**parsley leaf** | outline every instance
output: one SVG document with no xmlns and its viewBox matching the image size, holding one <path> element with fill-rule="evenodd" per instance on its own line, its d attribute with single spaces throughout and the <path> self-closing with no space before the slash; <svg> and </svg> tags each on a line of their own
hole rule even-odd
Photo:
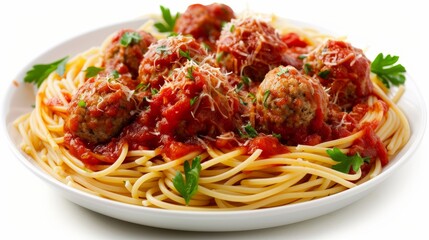
<svg viewBox="0 0 429 240">
<path fill-rule="evenodd" d="M 246 105 L 247 107 L 248 103 L 244 101 L 240 96 L 239 99 L 240 104 L 244 105 L 245 107 Z"/>
<path fill-rule="evenodd" d="M 387 55 L 385 58 L 382 53 L 379 53 L 375 59 L 371 64 L 371 72 L 375 73 L 381 80 L 384 85 L 388 88 L 390 88 L 390 83 L 397 86 L 403 84 L 406 79 L 404 74 L 406 71 L 405 67 L 400 64 L 395 64 L 399 60 L 399 56 L 395 56 Z"/>
<path fill-rule="evenodd" d="M 193 75 L 193 66 L 189 67 L 188 66 L 186 78 L 191 79 L 189 80 L 195 81 L 195 79 Z"/>
<path fill-rule="evenodd" d="M 224 55 L 224 53 L 225 52 L 221 51 L 217 53 L 216 56 L 216 62 L 219 63 L 222 59 Z"/>
<path fill-rule="evenodd" d="M 268 102 L 267 104 L 268 97 L 269 97 L 271 93 L 270 90 L 266 90 L 264 93 L 263 98 L 263 106 L 266 108 L 268 108 Z"/>
<path fill-rule="evenodd" d="M 154 95 L 158 94 L 159 90 L 155 88 L 151 88 L 151 94 Z"/>
<path fill-rule="evenodd" d="M 281 76 L 283 74 L 288 73 L 288 68 L 284 67 L 279 67 L 279 72 L 278 70 L 277 76 Z"/>
<path fill-rule="evenodd" d="M 197 100 L 199 96 L 197 96 L 199 95 L 195 96 L 191 99 L 190 100 L 190 105 L 193 106 Z"/>
<path fill-rule="evenodd" d="M 256 96 L 252 93 L 248 93 L 247 97 L 253 102 L 251 103 L 255 103 L 256 101 Z"/>
<path fill-rule="evenodd" d="M 245 133 L 244 133 L 239 130 L 240 136 L 243 138 L 253 138 L 258 136 L 258 132 L 253 128 L 253 126 L 249 123 L 243 127 L 245 131 Z"/>
<path fill-rule="evenodd" d="M 233 33 L 235 29 L 235 25 L 233 24 L 232 23 L 229 30 L 232 34 Z"/>
<path fill-rule="evenodd" d="M 83 100 L 79 100 L 78 105 L 79 107 L 84 108 L 86 107 L 86 102 Z"/>
<path fill-rule="evenodd" d="M 310 74 L 312 72 L 312 68 L 310 64 L 309 63 L 305 63 L 303 68 L 304 68 L 305 75 L 306 74 Z"/>
<path fill-rule="evenodd" d="M 191 166 L 188 161 L 184 161 L 184 170 L 185 180 L 181 172 L 177 172 L 175 177 L 173 179 L 173 184 L 176 189 L 181 195 L 185 200 L 186 204 L 188 205 L 191 198 L 197 193 L 199 176 L 201 169 L 201 163 L 200 165 L 201 158 L 199 155 L 192 160 Z"/>
<path fill-rule="evenodd" d="M 186 52 L 181 49 L 179 49 L 179 52 L 180 56 L 184 57 L 190 61 L 192 61 L 192 57 L 191 59 L 190 53 L 191 52 L 187 51 Z"/>
<path fill-rule="evenodd" d="M 252 80 L 248 77 L 244 75 L 241 77 L 241 81 L 247 86 L 249 86 L 251 81 Z"/>
<path fill-rule="evenodd" d="M 139 33 L 135 32 L 125 32 L 122 36 L 120 40 L 120 44 L 125 47 L 126 47 L 132 43 L 136 44 L 140 42 L 141 41 L 141 37 Z"/>
<path fill-rule="evenodd" d="M 37 88 L 38 86 L 39 88 L 42 83 L 52 72 L 56 71 L 58 75 L 63 76 L 65 71 L 65 66 L 68 60 L 68 56 L 54 62 L 46 64 L 39 64 L 35 65 L 28 71 L 27 72 L 25 77 L 24 78 L 24 82 L 36 84 Z"/>
<path fill-rule="evenodd" d="M 237 84 L 235 88 L 235 90 L 237 93 L 240 92 L 243 87 L 244 83 L 243 85 L 243 82 L 241 82 Z"/>
<path fill-rule="evenodd" d="M 100 68 L 93 66 L 88 67 L 86 70 L 83 71 L 86 72 L 85 76 L 86 78 L 90 78 L 96 76 L 97 76 L 98 73 L 104 70 L 104 68 Z"/>
<path fill-rule="evenodd" d="M 366 157 L 362 158 L 359 153 L 357 153 L 353 156 L 349 156 L 341 152 L 338 148 L 335 147 L 332 149 L 325 150 L 331 158 L 335 161 L 339 162 L 339 163 L 331 167 L 334 169 L 341 172 L 345 173 L 349 173 L 351 167 L 355 172 L 359 170 L 361 166 L 364 162 L 369 162 L 370 158 Z"/>
<path fill-rule="evenodd" d="M 256 130 L 252 127 L 250 123 L 248 124 L 247 124 L 244 128 L 246 132 L 249 136 L 249 137 L 253 138 L 257 136 L 258 136 L 258 134 Z"/>
<path fill-rule="evenodd" d="M 117 70 L 113 70 L 111 73 L 111 75 L 115 78 L 113 79 L 118 79 L 120 76 L 119 72 Z"/>
<path fill-rule="evenodd" d="M 318 76 L 321 77 L 323 79 L 327 79 L 329 74 L 330 74 L 330 70 L 325 70 L 320 72 L 319 71 Z"/>
<path fill-rule="evenodd" d="M 160 33 L 161 32 L 173 32 L 174 30 L 174 26 L 176 22 L 180 15 L 179 13 L 176 13 L 174 17 L 171 14 L 170 9 L 165 7 L 161 5 L 160 8 L 161 9 L 162 17 L 165 23 L 159 22 L 155 23 L 154 25 Z"/>
<path fill-rule="evenodd" d="M 282 138 L 282 135 L 277 133 L 274 133 L 273 131 L 272 136 L 278 139 L 279 140 L 283 139 Z"/>
<path fill-rule="evenodd" d="M 139 90 L 146 91 L 150 86 L 150 84 L 146 83 L 148 84 L 142 83 L 140 83 L 136 86 L 135 91 L 136 92 L 141 91 Z"/>
<path fill-rule="evenodd" d="M 158 46 L 156 49 L 156 53 L 160 54 L 161 55 L 165 53 L 167 53 L 167 55 L 169 55 L 168 50 L 169 50 L 167 46 L 165 45 L 160 45 L 162 46 Z"/>
<path fill-rule="evenodd" d="M 213 49 L 211 49 L 210 45 L 206 44 L 208 43 L 202 42 L 202 47 L 208 52 L 209 52 Z"/>
</svg>

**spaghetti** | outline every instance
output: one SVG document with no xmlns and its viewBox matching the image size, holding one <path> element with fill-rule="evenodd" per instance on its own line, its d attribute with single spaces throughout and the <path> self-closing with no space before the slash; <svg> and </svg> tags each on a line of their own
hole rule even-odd
<svg viewBox="0 0 429 240">
<path fill-rule="evenodd" d="M 410 129 L 406 118 L 396 104 L 405 88 L 399 87 L 392 98 L 376 84 L 377 78 L 371 75 L 367 94 L 350 94 L 350 89 L 360 88 L 348 84 L 344 93 L 341 86 L 333 84 L 328 87 L 319 85 L 328 79 L 321 76 L 326 66 L 335 66 L 347 63 L 349 72 L 367 61 L 362 52 L 358 51 L 358 57 L 340 62 L 338 51 L 335 60 L 320 66 L 314 62 L 329 49 L 318 33 L 313 40 L 310 33 L 305 36 L 295 28 L 282 28 L 281 36 L 266 22 L 255 19 L 233 19 L 217 32 L 218 42 L 200 35 L 198 40 L 182 35 L 166 38 L 156 33 L 158 40 L 147 34 L 143 36 L 145 52 L 136 53 L 133 45 L 112 50 L 114 62 L 106 58 L 106 49 L 114 49 L 111 44 L 119 41 L 118 34 L 108 38 L 101 47 L 95 47 L 76 56 L 67 63 L 64 77 L 52 72 L 38 89 L 34 111 L 15 120 L 14 124 L 22 137 L 21 149 L 38 163 L 41 168 L 59 181 L 85 192 L 124 203 L 156 208 L 190 210 L 243 210 L 273 207 L 312 200 L 334 194 L 356 186 L 378 175 L 391 158 L 403 147 L 410 137 Z M 114 101 L 128 112 L 123 115 L 98 115 L 97 120 L 110 124 L 109 120 L 125 116 L 123 123 L 114 122 L 102 133 L 85 132 L 82 126 L 81 108 L 85 108 L 85 114 L 90 114 L 91 100 L 98 94 L 101 100 L 93 105 L 104 114 L 108 108 L 101 103 L 119 92 L 123 94 Z M 197 192 L 187 204 L 174 185 L 174 179 L 178 171 L 184 172 L 184 163 L 198 156 L 202 159 Z M 355 171 L 341 172 L 332 168 L 336 163 L 326 151 L 335 147 L 349 156 L 357 153 L 371 159 Z M 173 126 L 166 113 L 179 103 L 183 103 L 183 107 L 175 109 L 173 117 L 182 116 L 181 123 Z M 128 54 L 143 55 L 138 61 L 139 68 L 120 59 Z M 250 34 L 253 30 L 255 39 L 270 38 L 270 44 L 262 42 L 239 39 L 242 33 Z M 84 71 L 91 66 L 106 70 L 88 79 Z M 199 45 L 207 41 L 212 48 L 208 53 Z M 307 88 L 315 95 L 320 94 L 317 101 L 306 95 Z M 292 90 L 275 91 L 284 87 L 278 83 L 294 86 Z M 142 28 L 153 33 L 150 22 Z M 261 87 L 270 75 L 274 81 Z M 273 48 L 277 52 L 271 54 L 267 63 L 267 55 Z M 293 98 L 290 106 L 283 99 Z M 132 101 L 136 104 L 130 108 L 125 104 Z M 120 77 L 113 76 L 112 71 L 118 72 Z M 231 43 L 242 44 L 236 49 Z M 209 26 L 220 28 L 217 22 Z M 184 35 L 187 28 L 179 27 Z M 73 113 L 78 122 L 71 121 Z M 285 105 L 289 107 L 287 113 L 283 111 Z M 109 134 L 107 130 L 118 128 Z M 124 66 L 133 66 L 124 71 Z M 302 61 L 302 54 L 308 57 Z"/>
</svg>

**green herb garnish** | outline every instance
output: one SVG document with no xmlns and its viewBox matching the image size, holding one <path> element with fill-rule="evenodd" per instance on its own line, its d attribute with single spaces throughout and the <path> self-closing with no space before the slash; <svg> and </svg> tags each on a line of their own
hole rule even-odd
<svg viewBox="0 0 429 240">
<path fill-rule="evenodd" d="M 125 47 L 126 47 L 133 43 L 134 44 L 136 44 L 140 42 L 141 41 L 141 37 L 139 33 L 135 32 L 125 32 L 122 36 L 120 40 L 120 44 Z"/>
<path fill-rule="evenodd" d="M 187 58 L 189 61 L 192 61 L 192 57 L 191 59 L 190 53 L 191 52 L 187 51 L 186 52 L 181 49 L 179 49 L 179 52 L 180 56 Z"/>
<path fill-rule="evenodd" d="M 65 66 L 67 62 L 68 58 L 68 56 L 59 60 L 46 64 L 39 64 L 35 65 L 28 71 L 27 72 L 25 77 L 24 78 L 24 82 L 36 84 L 37 87 L 41 87 L 40 86 L 43 82 L 52 72 L 56 71 L 56 72 L 59 76 L 63 76 L 65 71 Z"/>
<path fill-rule="evenodd" d="M 201 158 L 199 155 L 192 160 L 191 166 L 188 161 L 184 161 L 184 173 L 185 177 L 184 179 L 182 173 L 178 171 L 173 179 L 173 184 L 176 189 L 181 195 L 185 200 L 186 204 L 188 205 L 193 195 L 197 194 L 198 188 L 198 184 L 199 176 L 201 169 L 201 163 L 200 165 Z"/>
<path fill-rule="evenodd" d="M 241 82 L 237 84 L 235 88 L 235 90 L 237 93 L 240 92 L 244 85 L 242 82 Z"/>
<path fill-rule="evenodd" d="M 233 24 L 232 23 L 229 30 L 232 34 L 233 33 L 235 29 L 235 25 Z"/>
<path fill-rule="evenodd" d="M 239 100 L 240 104 L 244 105 L 245 106 L 249 105 L 247 104 L 249 103 L 245 102 L 240 96 Z"/>
<path fill-rule="evenodd" d="M 216 55 L 216 62 L 218 63 L 222 60 L 224 53 L 222 50 L 220 53 L 219 51 Z"/>
<path fill-rule="evenodd" d="M 339 162 L 339 163 L 331 167 L 334 169 L 341 172 L 348 174 L 350 171 L 351 166 L 352 168 L 356 173 L 360 168 L 361 166 L 364 162 L 369 162 L 370 158 L 366 157 L 362 158 L 359 153 L 357 153 L 353 156 L 349 156 L 340 151 L 338 148 L 335 147 L 332 149 L 325 150 L 328 154 L 334 161 Z"/>
<path fill-rule="evenodd" d="M 104 68 L 100 68 L 93 66 L 88 67 L 85 71 L 84 69 L 85 74 L 86 72 L 85 76 L 86 78 L 90 78 L 98 75 L 98 73 L 104 70 Z"/>
<path fill-rule="evenodd" d="M 139 83 L 136 87 L 135 90 L 135 92 L 142 90 L 145 91 L 149 88 L 150 84 Z"/>
<path fill-rule="evenodd" d="M 281 140 L 282 137 L 281 134 L 276 133 L 272 133 L 272 136 L 280 140 Z"/>
<path fill-rule="evenodd" d="M 159 46 L 158 46 L 155 51 L 157 51 L 155 52 L 161 55 L 167 52 L 168 50 L 167 46 L 163 45 Z"/>
<path fill-rule="evenodd" d="M 268 108 L 268 105 L 267 100 L 271 93 L 270 90 L 266 90 L 264 93 L 263 98 L 263 106 L 266 108 Z"/>
<path fill-rule="evenodd" d="M 320 72 L 319 71 L 318 76 L 321 77 L 323 79 L 327 79 L 328 75 L 330 74 L 330 70 L 325 70 Z"/>
<path fill-rule="evenodd" d="M 312 68 L 310 64 L 309 63 L 305 63 L 304 66 L 304 70 L 305 74 L 309 74 L 312 70 Z"/>
<path fill-rule="evenodd" d="M 201 44 L 204 49 L 208 52 L 210 52 L 212 50 L 210 46 L 211 45 L 206 44 L 208 43 L 202 42 L 202 44 Z"/>
<path fill-rule="evenodd" d="M 79 100 L 78 105 L 79 107 L 84 108 L 86 107 L 86 102 L 83 100 Z"/>
<path fill-rule="evenodd" d="M 258 136 L 258 133 L 249 122 L 245 127 L 244 125 L 244 129 L 246 133 L 245 135 L 241 135 L 244 137 L 253 138 Z"/>
<path fill-rule="evenodd" d="M 151 93 L 152 95 L 156 95 L 159 91 L 159 90 L 155 88 L 151 88 Z"/>
<path fill-rule="evenodd" d="M 247 86 L 249 86 L 251 81 L 252 80 L 248 77 L 243 75 L 241 78 L 241 81 Z"/>
<path fill-rule="evenodd" d="M 384 85 L 388 88 L 390 88 L 390 83 L 397 86 L 405 83 L 406 78 L 404 74 L 406 70 L 404 66 L 400 64 L 396 64 L 399 59 L 399 56 L 395 56 L 387 55 L 385 58 L 382 53 L 379 53 L 375 59 L 371 64 L 371 72 L 375 73 L 381 80 Z"/>
<path fill-rule="evenodd" d="M 111 76 L 112 75 L 114 79 L 118 79 L 120 76 L 119 72 L 116 70 L 114 70 L 111 72 Z"/>
<path fill-rule="evenodd" d="M 198 99 L 198 95 L 196 96 L 195 96 L 191 99 L 190 100 L 190 105 L 193 106 L 197 100 Z"/>
<path fill-rule="evenodd" d="M 279 67 L 279 73 L 278 71 L 277 76 L 281 76 L 283 74 L 288 73 L 288 68 L 284 67 Z"/>
<path fill-rule="evenodd" d="M 193 66 L 189 67 L 188 66 L 186 78 L 191 79 L 189 80 L 195 81 L 195 79 L 193 75 Z"/>
<path fill-rule="evenodd" d="M 169 8 L 163 7 L 165 6 L 160 6 L 161 11 L 163 20 L 164 20 L 164 23 L 160 22 L 155 23 L 154 25 L 160 33 L 161 32 L 173 32 L 176 21 L 179 18 L 180 14 L 176 12 L 175 16 L 172 16 Z"/>
<path fill-rule="evenodd" d="M 248 93 L 247 98 L 248 96 L 250 100 L 251 98 L 252 103 L 255 103 L 256 101 L 256 96 L 252 93 Z"/>
</svg>

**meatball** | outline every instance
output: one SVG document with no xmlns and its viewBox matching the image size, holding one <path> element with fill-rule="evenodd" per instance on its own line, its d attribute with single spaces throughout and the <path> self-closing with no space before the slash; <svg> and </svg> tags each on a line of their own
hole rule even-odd
<svg viewBox="0 0 429 240">
<path fill-rule="evenodd" d="M 130 73 L 133 79 L 136 79 L 138 75 L 138 71 L 140 63 L 149 46 L 157 40 L 150 34 L 144 31 L 137 31 L 126 29 L 117 32 L 113 36 L 109 42 L 105 43 L 103 50 L 103 56 L 105 68 L 109 71 L 116 70 L 121 74 Z"/>
<path fill-rule="evenodd" d="M 330 101 L 337 104 L 345 110 L 349 110 L 359 100 L 371 94 L 373 87 L 370 78 L 370 62 L 365 56 L 362 50 L 354 47 L 350 44 L 343 41 L 333 40 L 329 40 L 318 47 L 310 53 L 304 62 L 304 69 L 308 74 L 317 76 L 323 86 L 327 89 L 330 96 Z"/>
<path fill-rule="evenodd" d="M 158 89 L 163 85 L 166 78 L 170 75 L 172 70 L 183 65 L 186 61 L 191 60 L 199 63 L 204 61 L 209 56 L 207 52 L 194 38 L 180 35 L 160 40 L 150 46 L 149 49 L 144 56 L 139 69 L 139 79 L 142 84 L 150 84 L 152 88 Z"/>
<path fill-rule="evenodd" d="M 174 31 L 185 35 L 188 34 L 192 35 L 198 42 L 203 42 L 209 46 L 209 48 L 215 50 L 215 44 L 217 39 L 219 38 L 222 26 L 225 22 L 229 22 L 234 17 L 234 13 L 232 9 L 228 6 L 223 4 L 214 3 L 206 6 L 201 4 L 196 4 L 190 5 L 187 9 L 177 20 L 174 27 Z"/>
<path fill-rule="evenodd" d="M 281 65 L 291 65 L 299 67 L 297 62 L 286 54 L 287 45 L 281 39 L 275 28 L 264 21 L 252 18 L 245 18 L 243 19 L 233 19 L 230 23 L 226 24 L 222 30 L 221 35 L 217 43 L 217 62 L 227 70 L 235 73 L 241 76 L 245 76 L 249 77 L 254 81 L 262 81 L 266 73 L 272 68 Z"/>
<path fill-rule="evenodd" d="M 131 89 L 120 83 L 120 79 L 115 79 L 110 75 L 98 75 L 98 76 L 87 80 L 78 90 L 73 96 L 68 109 L 69 115 L 65 123 L 65 129 L 73 135 L 79 137 L 91 144 L 97 144 L 106 142 L 118 135 L 122 128 L 128 123 L 136 109 L 136 103 L 133 98 Z"/>
<path fill-rule="evenodd" d="M 280 66 L 268 72 L 265 78 L 261 83 L 257 91 L 256 100 L 257 121 L 263 132 L 281 134 L 283 139 L 288 140 L 296 138 L 298 133 L 308 133 L 310 129 L 319 127 L 323 124 L 327 116 L 328 97 L 323 88 L 318 81 L 300 73 L 297 69 L 291 66 Z M 297 143 L 303 141 L 298 138 Z"/>
</svg>

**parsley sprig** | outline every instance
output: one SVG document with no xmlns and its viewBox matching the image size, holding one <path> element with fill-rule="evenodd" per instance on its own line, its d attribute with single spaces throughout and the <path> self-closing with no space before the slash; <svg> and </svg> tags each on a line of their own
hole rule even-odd
<svg viewBox="0 0 429 240">
<path fill-rule="evenodd" d="M 186 204 L 188 205 L 192 196 L 196 194 L 198 190 L 198 182 L 201 169 L 201 163 L 200 165 L 201 158 L 199 155 L 192 160 L 191 166 L 188 161 L 184 161 L 184 171 L 185 179 L 180 171 L 178 171 L 173 179 L 173 184 L 176 189 L 181 195 L 185 200 Z"/>
<path fill-rule="evenodd" d="M 192 61 L 192 58 L 190 54 L 189 49 L 188 51 L 184 51 L 181 49 L 179 49 L 179 52 L 180 56 L 185 58 L 189 60 L 190 61 Z"/>
<path fill-rule="evenodd" d="M 120 44 L 125 47 L 129 46 L 131 44 L 136 44 L 140 42 L 141 40 L 142 39 L 140 34 L 136 32 L 125 32 L 122 36 L 120 40 Z"/>
<path fill-rule="evenodd" d="M 268 108 L 268 101 L 267 103 L 268 97 L 269 97 L 271 93 L 270 90 L 266 90 L 264 93 L 263 98 L 263 106 L 266 108 Z"/>
<path fill-rule="evenodd" d="M 285 67 L 281 67 L 280 65 L 279 70 L 277 74 L 277 76 L 281 76 L 283 74 L 288 73 L 289 69 Z"/>
<path fill-rule="evenodd" d="M 363 163 L 365 162 L 369 162 L 370 158 L 366 157 L 362 158 L 359 153 L 357 153 L 353 156 L 349 156 L 340 151 L 338 148 L 335 147 L 332 149 L 325 150 L 328 154 L 334 161 L 339 162 L 339 163 L 331 167 L 336 170 L 345 173 L 349 173 L 350 171 L 351 166 L 353 170 L 353 171 L 357 172 L 360 168 Z"/>
<path fill-rule="evenodd" d="M 41 87 L 40 86 L 43 82 L 52 72 L 56 71 L 56 72 L 59 76 L 63 76 L 65 71 L 65 67 L 68 60 L 68 56 L 48 64 L 37 64 L 32 67 L 33 68 L 28 71 L 27 71 L 26 75 L 24 78 L 24 82 L 36 84 L 37 87 Z"/>
<path fill-rule="evenodd" d="M 240 137 L 245 138 L 254 138 L 258 136 L 258 133 L 253 127 L 250 123 L 247 123 L 244 127 L 243 125 L 244 132 L 239 129 L 238 130 Z"/>
<path fill-rule="evenodd" d="M 90 78 L 96 76 L 102 71 L 104 71 L 104 68 L 94 67 L 96 66 L 92 66 L 88 67 L 85 71 L 84 69 L 85 75 L 86 78 Z"/>
<path fill-rule="evenodd" d="M 384 57 L 383 53 L 379 53 L 371 64 L 371 72 L 375 73 L 381 80 L 384 85 L 388 88 L 390 88 L 390 83 L 396 86 L 400 85 L 404 83 L 406 79 L 404 74 L 406 70 L 404 66 L 400 64 L 396 64 L 399 59 L 399 56 L 392 56 L 389 54 Z"/>
<path fill-rule="evenodd" d="M 164 21 L 164 23 L 160 22 L 155 23 L 154 25 L 160 33 L 161 32 L 173 32 L 174 30 L 174 26 L 176 22 L 180 15 L 181 14 L 177 13 L 173 16 L 171 14 L 170 9 L 165 7 L 161 5 L 160 8 L 161 9 L 162 17 Z"/>
</svg>

